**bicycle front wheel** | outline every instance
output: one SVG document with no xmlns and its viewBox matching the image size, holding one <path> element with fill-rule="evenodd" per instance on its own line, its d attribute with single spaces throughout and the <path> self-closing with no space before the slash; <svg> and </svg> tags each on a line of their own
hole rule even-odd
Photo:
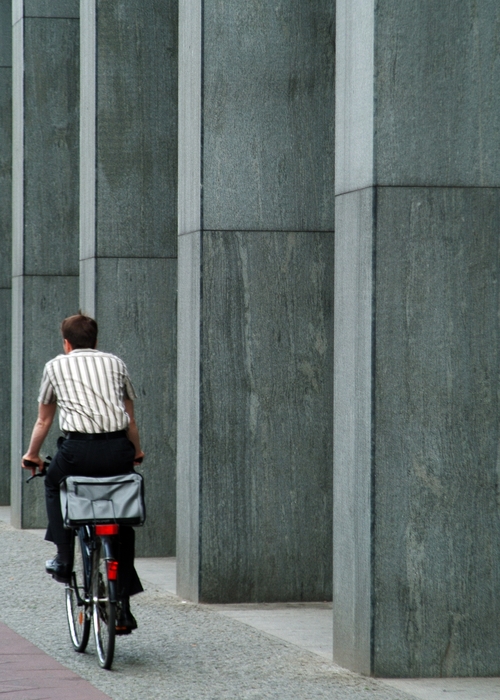
<svg viewBox="0 0 500 700">
<path fill-rule="evenodd" d="M 89 599 L 86 585 L 88 565 L 88 552 L 82 530 L 75 533 L 73 567 L 70 583 L 66 585 L 66 607 L 69 630 L 72 643 L 77 652 L 84 652 L 88 643 L 91 623 Z"/>
<path fill-rule="evenodd" d="M 110 590 L 110 583 L 108 577 L 106 563 L 101 543 L 99 541 L 93 554 L 92 588 L 93 622 L 95 641 L 100 666 L 105 669 L 110 669 L 113 659 L 115 643 L 115 630 L 116 604 Z"/>
</svg>

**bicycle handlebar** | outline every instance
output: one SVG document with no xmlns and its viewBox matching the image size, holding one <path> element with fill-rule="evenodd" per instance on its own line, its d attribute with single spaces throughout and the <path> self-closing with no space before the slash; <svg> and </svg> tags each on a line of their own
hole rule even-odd
<svg viewBox="0 0 500 700">
<path fill-rule="evenodd" d="M 26 478 L 26 483 L 28 483 L 33 479 L 37 477 L 45 477 L 49 465 L 51 460 L 51 456 L 47 456 L 45 461 L 44 461 L 42 470 L 34 474 L 27 479 Z M 35 468 L 39 466 L 38 463 L 28 460 L 24 459 L 22 464 L 26 467 L 30 467 Z M 133 461 L 138 464 L 142 463 L 143 459 L 142 457 Z"/>
<path fill-rule="evenodd" d="M 48 455 L 46 459 L 43 463 L 43 467 L 42 470 L 34 474 L 27 479 L 26 478 L 26 483 L 28 483 L 33 479 L 37 477 L 42 477 L 46 476 L 47 468 L 49 465 L 52 458 Z M 35 468 L 39 466 L 38 463 L 28 460 L 24 459 L 22 464 L 26 467 L 30 467 Z"/>
</svg>

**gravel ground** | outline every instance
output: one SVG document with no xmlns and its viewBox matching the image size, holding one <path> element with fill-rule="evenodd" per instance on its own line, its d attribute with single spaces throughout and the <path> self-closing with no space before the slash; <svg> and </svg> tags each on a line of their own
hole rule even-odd
<svg viewBox="0 0 500 700">
<path fill-rule="evenodd" d="M 312 700 L 323 698 L 337 700 L 407 700 L 410 696 L 391 689 L 375 680 L 349 673 L 316 656 L 200 606 L 184 603 L 148 585 L 147 591 L 133 599 L 133 610 L 140 628 L 129 637 L 118 637 L 112 672 L 103 671 L 98 667 L 92 639 L 85 655 L 73 652 L 67 629 L 64 606 L 64 587 L 54 582 L 44 571 L 44 560 L 53 556 L 54 548 L 32 533 L 19 531 L 0 521 L 0 553 L 3 569 L 0 581 L 0 619 L 17 632 L 115 700 L 173 699 L 192 700 L 249 699 Z"/>
</svg>

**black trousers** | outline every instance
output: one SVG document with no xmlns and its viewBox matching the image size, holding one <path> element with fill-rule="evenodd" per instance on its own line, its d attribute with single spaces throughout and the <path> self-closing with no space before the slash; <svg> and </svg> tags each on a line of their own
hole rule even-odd
<svg viewBox="0 0 500 700">
<path fill-rule="evenodd" d="M 59 485 L 66 476 L 111 476 L 132 472 L 135 449 L 132 443 L 125 437 L 114 437 L 110 439 L 95 440 L 59 439 L 58 450 L 47 471 L 45 482 L 46 505 L 48 520 L 48 526 L 45 539 L 56 544 L 71 544 L 74 531 L 64 528 L 60 502 L 60 492 Z M 118 592 L 119 596 L 125 598 L 144 590 L 134 566 L 135 548 L 135 533 L 132 527 L 121 526 L 118 538 L 118 553 L 119 569 Z"/>
</svg>

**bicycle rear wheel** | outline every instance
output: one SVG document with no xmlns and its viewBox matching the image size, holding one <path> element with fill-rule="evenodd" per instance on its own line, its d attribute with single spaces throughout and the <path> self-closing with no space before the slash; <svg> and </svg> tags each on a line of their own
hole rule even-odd
<svg viewBox="0 0 500 700">
<path fill-rule="evenodd" d="M 112 594 L 110 582 L 108 578 L 106 563 L 101 542 L 97 540 L 96 547 L 93 553 L 92 584 L 93 622 L 95 641 L 100 666 L 105 669 L 110 669 L 113 659 L 115 643 L 115 632 L 116 602 Z"/>
<path fill-rule="evenodd" d="M 88 565 L 88 551 L 84 539 L 83 530 L 75 532 L 73 567 L 70 583 L 66 585 L 66 607 L 69 630 L 72 643 L 77 652 L 84 652 L 88 643 L 91 623 L 89 599 L 86 585 Z"/>
</svg>

